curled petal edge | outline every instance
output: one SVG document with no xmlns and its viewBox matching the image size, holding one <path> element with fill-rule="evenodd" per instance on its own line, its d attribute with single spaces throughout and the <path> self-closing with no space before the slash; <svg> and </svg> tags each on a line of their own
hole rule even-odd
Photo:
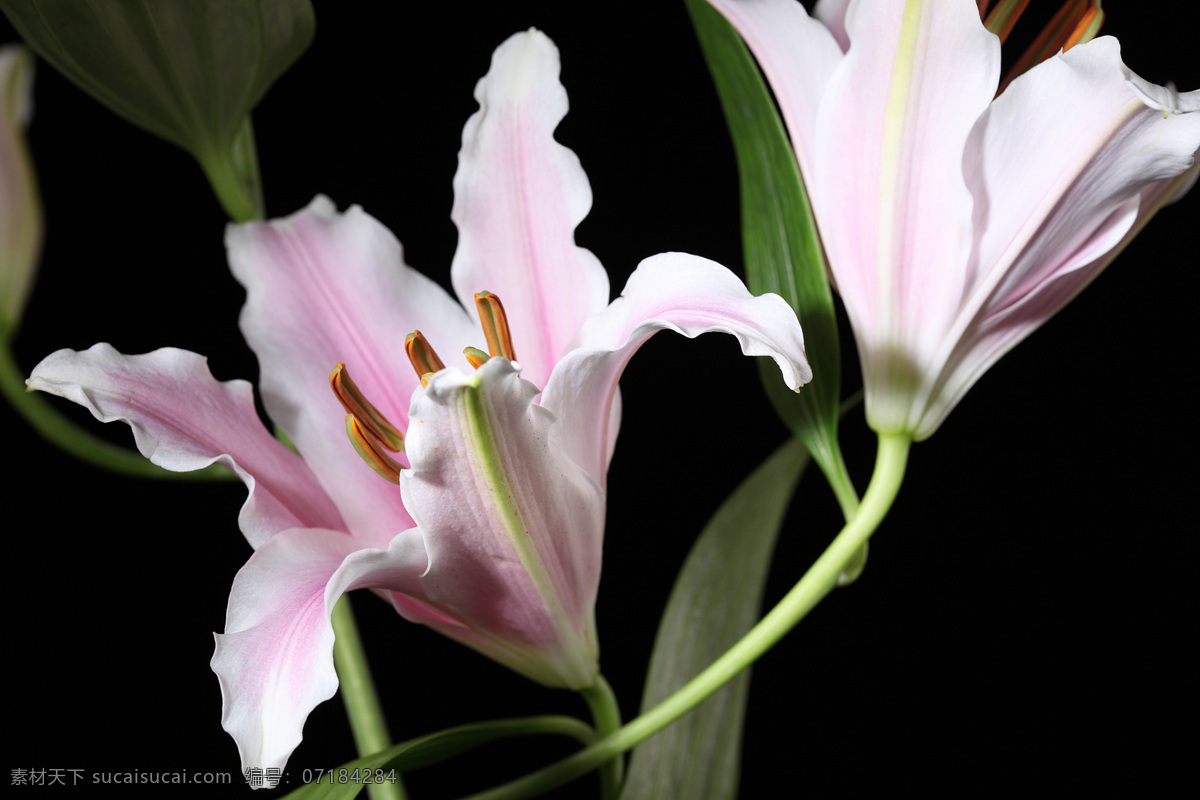
<svg viewBox="0 0 1200 800">
<path fill-rule="evenodd" d="M 303 726 L 311 710 L 337 692 L 338 680 L 333 661 L 334 634 L 330 618 L 335 605 L 344 592 L 367 587 L 420 595 L 419 576 L 426 566 L 423 545 L 414 528 L 397 535 L 385 549 L 363 548 L 361 541 L 338 531 L 319 529 L 293 529 L 279 533 L 252 555 L 235 578 L 231 592 L 224 634 L 214 634 L 216 648 L 210 664 L 219 681 L 223 699 L 222 726 L 236 741 L 244 768 L 282 769 L 302 737 Z"/>
<path fill-rule="evenodd" d="M 620 298 L 585 324 L 572 350 L 558 363 L 543 393 L 541 405 L 557 415 L 572 437 L 562 445 L 604 487 L 615 429 L 612 424 L 618 382 L 626 364 L 639 347 L 656 332 L 669 329 L 691 339 L 706 332 L 723 332 L 736 336 L 745 355 L 771 357 L 780 368 L 785 383 L 795 391 L 814 377 L 805 355 L 803 334 L 793 309 L 780 297 L 770 293 L 755 298 L 735 275 L 720 264 L 697 256 L 681 253 L 665 253 L 644 260 L 630 277 Z"/>
<path fill-rule="evenodd" d="M 141 355 L 125 355 L 103 342 L 82 353 L 63 348 L 40 361 L 26 382 L 29 388 L 57 395 L 85 407 L 101 422 L 121 421 L 131 426 L 138 450 L 154 464 L 176 473 L 197 470 L 218 462 L 234 472 L 245 484 L 249 494 L 239 514 L 239 526 L 252 546 L 259 547 L 274 533 L 294 526 L 344 528 L 340 516 L 302 459 L 271 436 L 257 416 L 250 384 L 240 380 L 219 382 L 212 376 L 202 355 L 174 348 L 165 348 Z"/>
</svg>

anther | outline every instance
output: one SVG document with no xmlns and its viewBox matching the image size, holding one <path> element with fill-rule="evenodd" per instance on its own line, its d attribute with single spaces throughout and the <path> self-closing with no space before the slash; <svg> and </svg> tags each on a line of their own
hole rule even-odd
<svg viewBox="0 0 1200 800">
<path fill-rule="evenodd" d="M 482 291 L 475 295 L 476 304 L 491 357 L 501 356 L 511 361 L 517 360 L 505 311 L 499 298 L 490 292 Z"/>
<path fill-rule="evenodd" d="M 997 35 L 1002 44 L 1006 41 L 1017 21 L 1029 4 L 1029 0 L 1002 0 L 988 15 L 985 21 L 985 28 Z"/>
<path fill-rule="evenodd" d="M 345 419 L 347 434 L 354 448 L 363 459 L 378 475 L 398 485 L 402 466 L 388 455 L 382 442 L 352 414 L 348 414 Z"/>
<path fill-rule="evenodd" d="M 1016 62 L 998 86 L 997 95 L 1004 91 L 1011 81 L 1052 56 L 1060 50 L 1065 50 L 1076 44 L 1089 41 L 1096 36 L 1104 20 L 1104 14 L 1100 7 L 1100 0 L 1067 0 Z"/>
<path fill-rule="evenodd" d="M 1064 44 L 1062 48 L 1064 52 L 1079 44 L 1089 42 L 1097 35 L 1104 20 L 1104 14 L 1097 2 L 1085 12 Z"/>
<path fill-rule="evenodd" d="M 471 347 L 466 347 L 463 351 L 464 356 L 473 368 L 477 369 L 489 360 L 489 354 L 477 348 Z"/>
<path fill-rule="evenodd" d="M 427 385 L 429 376 L 445 368 L 444 364 L 419 330 L 407 335 L 405 342 L 405 349 L 411 363 L 423 386 Z"/>
<path fill-rule="evenodd" d="M 376 440 L 385 448 L 393 452 L 404 451 L 404 436 L 364 395 L 351 378 L 344 364 L 339 361 L 329 375 L 331 389 L 347 413 L 357 418 L 359 425 L 367 429 Z"/>
</svg>

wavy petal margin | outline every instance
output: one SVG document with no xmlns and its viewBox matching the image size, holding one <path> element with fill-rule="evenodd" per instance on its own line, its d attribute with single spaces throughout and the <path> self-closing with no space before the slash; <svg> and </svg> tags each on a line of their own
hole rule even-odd
<svg viewBox="0 0 1200 800">
<path fill-rule="evenodd" d="M 239 526 L 251 545 L 258 548 L 275 533 L 292 527 L 345 527 L 336 509 L 304 461 L 269 434 L 256 413 L 250 384 L 244 381 L 217 382 L 210 373 L 204 356 L 169 347 L 142 355 L 124 355 L 103 342 L 82 353 L 65 349 L 53 353 L 36 366 L 27 382 L 29 388 L 58 395 L 87 408 L 100 422 L 124 421 L 132 428 L 139 451 L 158 466 L 177 472 L 197 470 L 219 461 L 241 478 L 250 492 L 239 516 Z"/>
<path fill-rule="evenodd" d="M 240 325 L 261 366 L 260 389 L 268 415 L 283 428 L 339 507 L 342 517 L 356 534 L 383 542 L 412 524 L 393 485 L 379 479 L 346 441 L 343 409 L 330 390 L 327 377 L 335 364 L 342 361 L 366 396 L 399 428 L 405 428 L 410 396 L 419 383 L 403 350 L 404 336 L 419 327 L 435 342 L 468 344 L 473 329 L 465 312 L 441 287 L 404 263 L 401 245 L 385 227 L 357 206 L 339 214 L 327 198 L 319 196 L 305 209 L 284 219 L 229 227 L 226 238 L 232 272 L 248 291 Z"/>
<path fill-rule="evenodd" d="M 500 296 L 511 320 L 515 351 L 529 381 L 544 387 L 554 366 L 574 338 L 582 321 L 604 308 L 609 300 L 609 278 L 595 255 L 574 243 L 574 230 L 591 208 L 593 192 L 576 154 L 553 139 L 553 132 L 568 110 L 567 93 L 558 80 L 560 69 L 558 49 L 542 32 L 532 29 L 509 38 L 494 51 L 489 73 L 476 84 L 475 97 L 481 107 L 466 123 L 454 182 L 455 200 L 451 215 L 460 233 L 452 268 L 452 282 L 463 306 L 474 309 L 474 293 L 485 290 Z"/>
<path fill-rule="evenodd" d="M 603 312 L 586 322 L 574 349 L 558 364 L 542 396 L 542 407 L 552 411 L 571 436 L 562 443 L 571 457 L 583 466 L 603 487 L 612 450 L 610 419 L 617 385 L 626 363 L 648 338 L 660 330 L 671 330 L 690 338 L 709 332 L 730 333 L 737 338 L 745 355 L 773 357 L 787 385 L 795 391 L 814 377 L 805 355 L 803 334 L 794 312 L 783 299 L 771 293 L 755 298 L 732 272 L 718 263 L 685 253 L 665 253 L 643 260 L 630 277 L 621 296 Z"/>
<path fill-rule="evenodd" d="M 223 701 L 222 726 L 236 740 L 244 768 L 281 769 L 301 739 L 304 721 L 315 706 L 333 696 L 339 684 L 332 658 L 334 634 L 330 619 L 335 604 L 344 592 L 367 587 L 419 593 L 419 575 L 426 567 L 426 558 L 420 538 L 411 530 L 398 535 L 386 549 L 361 548 L 361 542 L 336 530 L 294 529 L 279 533 L 257 551 L 236 575 L 230 596 L 224 634 L 215 634 L 216 649 L 210 665 L 219 678 Z"/>
</svg>

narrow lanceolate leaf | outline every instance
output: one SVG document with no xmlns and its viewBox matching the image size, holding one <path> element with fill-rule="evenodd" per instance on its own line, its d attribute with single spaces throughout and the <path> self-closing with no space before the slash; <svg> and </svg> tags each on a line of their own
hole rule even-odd
<svg viewBox="0 0 1200 800">
<path fill-rule="evenodd" d="M 573 717 L 542 716 L 524 718 L 497 720 L 465 725 L 409 740 L 372 755 L 357 759 L 318 776 L 312 771 L 311 782 L 286 795 L 285 800 L 352 800 L 370 783 L 388 783 L 402 771 L 408 771 L 440 762 L 486 743 L 515 736 L 542 735 L 559 735 L 574 738 L 585 746 L 596 739 L 593 729 Z"/>
<path fill-rule="evenodd" d="M 802 324 L 808 358 L 813 370 L 814 382 L 798 393 L 789 392 L 764 371 L 764 386 L 778 414 L 807 447 L 831 482 L 842 482 L 844 473 L 836 440 L 840 383 L 840 354 L 831 292 L 816 227 L 796 161 L 782 123 L 754 61 L 732 26 L 704 0 L 685 0 L 713 78 L 734 143 L 740 178 L 744 251 L 748 284 L 753 294 L 777 293 L 791 304 Z"/>
<path fill-rule="evenodd" d="M 89 94 L 132 123 L 189 151 L 200 161 L 231 216 L 242 220 L 261 210 L 250 128 L 248 115 L 274 81 L 304 52 L 314 36 L 314 16 L 309 0 L 73 0 L 0 0 L 0 7 L 32 49 Z"/>
<path fill-rule="evenodd" d="M 668 697 L 740 639 L 758 620 L 770 558 L 786 510 L 807 459 L 803 446 L 794 438 L 783 445 L 738 487 L 713 516 L 692 549 L 676 581 L 658 631 L 642 704 L 643 713 Z M 747 670 L 686 716 L 635 749 L 621 800 L 663 800 L 671 798 L 735 798 L 737 790 L 743 720 L 750 675 Z"/>
</svg>

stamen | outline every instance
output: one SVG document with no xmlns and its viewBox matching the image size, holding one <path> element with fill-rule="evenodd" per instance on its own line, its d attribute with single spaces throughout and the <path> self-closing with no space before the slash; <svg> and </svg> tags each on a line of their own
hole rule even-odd
<svg viewBox="0 0 1200 800">
<path fill-rule="evenodd" d="M 1096 4 L 1086 12 L 1064 44 L 1063 48 L 1064 52 L 1079 44 L 1091 41 L 1097 34 L 1104 21 L 1104 14 L 1099 5 L 1099 0 L 1097 0 Z"/>
<path fill-rule="evenodd" d="M 502 356 L 511 361 L 517 360 L 505 311 L 499 298 L 490 292 L 482 291 L 475 295 L 476 304 L 491 357 Z"/>
<path fill-rule="evenodd" d="M 427 385 L 429 376 L 445 368 L 444 364 L 419 330 L 407 335 L 405 342 L 405 350 L 416 373 L 420 377 L 423 386 Z"/>
<path fill-rule="evenodd" d="M 471 347 L 465 347 L 463 353 L 464 355 L 473 368 L 477 369 L 489 360 L 489 354 L 477 348 Z"/>
<path fill-rule="evenodd" d="M 351 378 L 343 363 L 338 362 L 330 374 L 329 379 L 333 392 L 347 413 L 357 418 L 360 425 L 366 428 L 381 445 L 392 452 L 400 452 L 404 450 L 404 436 L 364 395 Z"/>
<path fill-rule="evenodd" d="M 1072 45 L 1095 37 L 1104 18 L 1100 6 L 1100 0 L 1067 0 L 1030 46 L 1025 51 L 1002 81 L 997 92 L 998 96 L 1017 77 L 1055 54 L 1061 49 L 1066 49 L 1073 37 L 1078 39 Z M 1082 25 L 1084 31 L 1081 35 L 1075 36 Z"/>
<path fill-rule="evenodd" d="M 347 434 L 354 448 L 363 459 L 378 475 L 398 485 L 402 465 L 390 457 L 385 450 L 384 444 L 378 439 L 352 414 L 348 414 L 345 419 Z"/>
<path fill-rule="evenodd" d="M 985 27 L 998 36 L 1002 44 L 1006 41 L 1019 18 L 1029 4 L 1029 0 L 1002 0 L 988 15 L 985 22 Z"/>
</svg>

